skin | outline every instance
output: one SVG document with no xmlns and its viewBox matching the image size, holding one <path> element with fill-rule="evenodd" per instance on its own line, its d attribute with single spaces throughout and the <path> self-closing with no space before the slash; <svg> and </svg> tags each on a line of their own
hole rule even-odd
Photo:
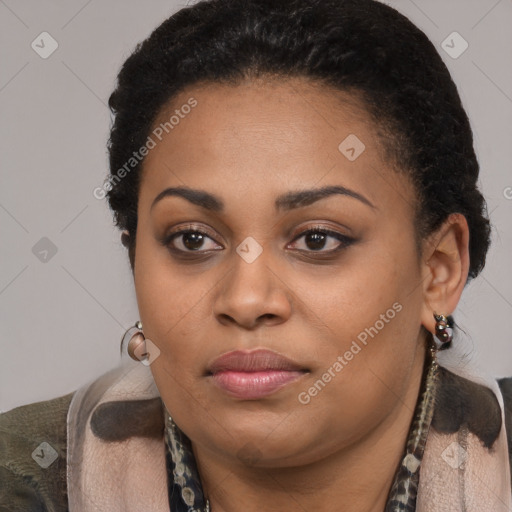
<svg viewBox="0 0 512 512">
<path fill-rule="evenodd" d="M 417 398 L 425 356 L 427 331 L 434 332 L 433 311 L 449 314 L 455 309 L 466 281 L 468 269 L 468 229 L 464 216 L 453 215 L 417 249 L 414 222 L 415 194 L 410 182 L 387 161 L 373 122 L 356 98 L 298 78 L 287 80 L 255 80 L 237 85 L 201 84 L 182 91 L 162 113 L 155 126 L 192 97 L 199 103 L 145 158 L 139 195 L 134 274 L 135 287 L 144 333 L 161 351 L 150 367 L 163 401 L 177 424 L 191 439 L 205 493 L 214 512 L 300 510 L 323 512 L 342 509 L 346 512 L 382 511 L 404 447 Z M 208 363 L 226 351 L 267 347 L 284 355 L 309 370 L 299 379 L 260 401 L 232 398 L 215 386 L 205 373 Z M 306 405 L 297 400 L 348 350 L 361 332 L 373 325 L 397 302 L 402 308 Z M 348 195 L 333 195 L 301 207 L 276 211 L 273 201 L 282 194 L 330 185 L 342 186 L 364 196 L 373 206 Z M 205 191 L 223 200 L 223 212 L 210 211 L 178 196 L 169 196 L 150 206 L 163 189 L 182 186 Z M 337 147 L 351 133 L 365 143 L 365 151 L 354 161 L 349 161 Z M 304 231 L 320 226 L 354 239 L 346 245 L 330 235 L 318 246 Z M 262 253 L 249 264 L 235 250 L 249 235 L 262 247 Z M 203 245 L 181 235 L 165 247 L 159 240 L 181 229 L 205 232 Z"/>
</svg>

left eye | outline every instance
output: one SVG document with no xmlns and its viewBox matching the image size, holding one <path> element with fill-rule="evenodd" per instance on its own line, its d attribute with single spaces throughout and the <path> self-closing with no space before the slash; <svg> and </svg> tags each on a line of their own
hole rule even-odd
<svg viewBox="0 0 512 512">
<path fill-rule="evenodd" d="M 350 244 L 353 240 L 349 237 L 333 231 L 325 229 L 312 229 L 314 230 L 309 230 L 302 233 L 297 237 L 295 239 L 293 243 L 297 244 L 298 240 L 304 239 L 302 243 L 303 247 L 293 247 L 301 251 L 314 252 L 333 252 Z"/>
</svg>

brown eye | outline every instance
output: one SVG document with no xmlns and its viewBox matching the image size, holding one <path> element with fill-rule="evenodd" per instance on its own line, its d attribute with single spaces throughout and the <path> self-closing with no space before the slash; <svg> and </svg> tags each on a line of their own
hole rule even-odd
<svg viewBox="0 0 512 512">
<path fill-rule="evenodd" d="M 194 250 L 200 249 L 204 242 L 204 237 L 201 233 L 195 232 L 186 233 L 182 234 L 182 243 L 187 249 Z"/>
<path fill-rule="evenodd" d="M 328 253 L 336 251 L 351 244 L 354 240 L 351 238 L 334 231 L 326 229 L 320 229 L 316 228 L 305 231 L 295 238 L 293 242 L 294 248 L 301 251 L 310 252 L 317 252 Z M 302 238 L 303 242 L 299 243 L 299 242 Z"/>
<path fill-rule="evenodd" d="M 318 232 L 309 232 L 305 237 L 305 243 L 308 249 L 315 250 L 319 250 L 324 248 L 327 240 L 329 238 L 326 234 Z"/>
<path fill-rule="evenodd" d="M 205 233 L 195 230 L 184 230 L 172 234 L 165 239 L 164 244 L 171 250 L 184 253 L 185 252 L 203 252 L 222 249 L 214 240 Z"/>
</svg>

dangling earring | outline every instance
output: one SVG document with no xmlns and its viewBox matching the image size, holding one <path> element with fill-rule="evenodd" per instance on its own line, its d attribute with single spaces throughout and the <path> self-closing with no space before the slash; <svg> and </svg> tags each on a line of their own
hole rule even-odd
<svg viewBox="0 0 512 512">
<path fill-rule="evenodd" d="M 446 316 L 442 314 L 438 314 L 434 312 L 433 315 L 436 321 L 435 330 L 435 334 L 434 338 L 438 340 L 438 350 L 444 350 L 450 347 L 453 339 L 453 329 L 454 321 L 451 315 Z"/>
<path fill-rule="evenodd" d="M 142 330 L 142 323 L 140 320 L 135 323 L 135 325 L 127 330 L 124 335 L 121 342 L 121 352 L 125 344 L 126 339 L 129 337 L 127 348 L 128 353 L 131 358 L 136 361 L 140 361 L 144 360 L 147 355 L 146 345 L 145 338 L 144 334 Z"/>
</svg>

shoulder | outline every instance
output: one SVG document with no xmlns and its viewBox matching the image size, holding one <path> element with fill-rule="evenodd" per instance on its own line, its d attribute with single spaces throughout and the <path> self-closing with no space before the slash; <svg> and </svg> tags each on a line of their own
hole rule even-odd
<svg viewBox="0 0 512 512">
<path fill-rule="evenodd" d="M 70 393 L 56 398 L 17 407 L 0 415 L 0 510 L 19 511 L 39 511 L 58 512 L 67 510 L 66 468 L 67 418 L 68 408 L 74 393 Z"/>
<path fill-rule="evenodd" d="M 511 464 L 511 476 L 512 474 L 512 376 L 507 378 L 499 379 L 498 381 L 503 397 L 504 401 L 505 417 L 505 424 L 507 433 L 509 453 Z"/>
<path fill-rule="evenodd" d="M 455 374 L 441 366 L 439 374 L 440 383 L 436 395 L 436 402 L 432 424 L 439 432 L 453 433 L 460 429 L 462 425 L 466 425 L 472 433 L 476 435 L 487 448 L 491 449 L 500 432 L 502 424 L 502 418 L 501 409 L 497 397 L 491 389 Z M 512 476 L 512 377 L 497 380 L 504 402 L 504 421 L 508 444 L 509 456 Z"/>
<path fill-rule="evenodd" d="M 510 414 L 512 411 L 512 377 L 498 379 L 498 383 L 502 392 L 505 404 L 505 408 Z"/>
</svg>

